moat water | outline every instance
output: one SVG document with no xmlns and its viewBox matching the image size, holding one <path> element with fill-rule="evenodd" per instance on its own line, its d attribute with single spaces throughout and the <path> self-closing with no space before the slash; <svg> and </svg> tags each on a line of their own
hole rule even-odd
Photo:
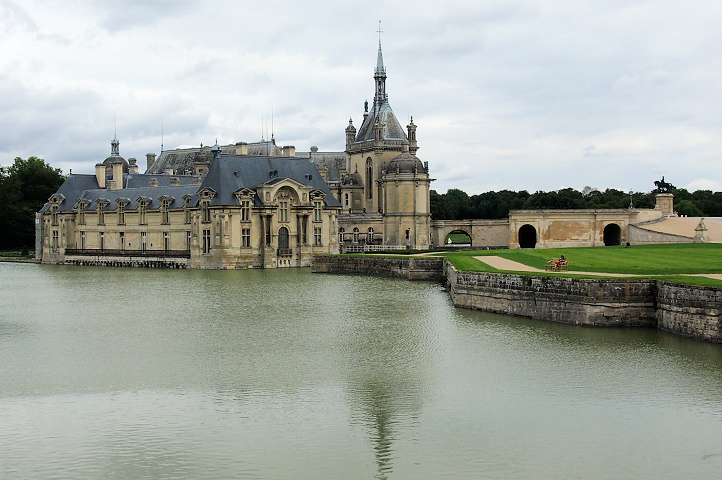
<svg viewBox="0 0 722 480">
<path fill-rule="evenodd" d="M 199 271 L 47 266 L 0 263 L 0 478 L 45 479 L 235 478 L 242 479 L 525 479 L 718 478 L 722 469 L 722 346 L 685 339 L 651 329 L 592 329 L 455 309 L 441 285 L 371 277 L 311 274 L 307 269 L 255 271 Z"/>
</svg>

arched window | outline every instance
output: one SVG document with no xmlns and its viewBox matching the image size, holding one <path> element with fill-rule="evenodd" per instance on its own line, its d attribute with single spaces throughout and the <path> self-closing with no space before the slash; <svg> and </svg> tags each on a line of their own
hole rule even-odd
<svg viewBox="0 0 722 480">
<path fill-rule="evenodd" d="M 374 229 L 371 227 L 369 227 L 367 232 L 366 239 L 366 243 L 369 244 L 373 244 L 374 234 Z"/>
<path fill-rule="evenodd" d="M 344 242 L 345 230 L 342 226 L 340 229 L 339 227 L 338 239 L 339 243 L 341 243 L 342 244 Z"/>
<path fill-rule="evenodd" d="M 354 227 L 353 232 L 353 243 L 358 243 L 359 241 L 360 232 L 358 228 L 356 227 Z"/>
<path fill-rule="evenodd" d="M 281 249 L 288 249 L 289 247 L 289 232 L 287 228 L 285 227 L 281 227 L 278 232 L 278 248 Z"/>
</svg>

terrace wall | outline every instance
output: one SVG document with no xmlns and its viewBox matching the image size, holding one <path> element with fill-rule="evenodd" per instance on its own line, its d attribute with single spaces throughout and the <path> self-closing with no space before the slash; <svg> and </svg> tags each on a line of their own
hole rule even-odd
<svg viewBox="0 0 722 480">
<path fill-rule="evenodd" d="M 312 268 L 313 273 L 343 273 L 366 274 L 415 280 L 437 280 L 443 277 L 445 259 L 438 257 L 396 257 L 336 255 L 323 256 L 314 256 Z"/>
<path fill-rule="evenodd" d="M 445 268 L 447 286 L 455 306 L 576 325 L 618 327 L 626 326 L 641 327 L 656 327 L 675 334 L 722 344 L 722 321 L 720 317 L 722 302 L 722 288 L 686 285 L 651 279 L 586 279 L 478 272 L 459 272 L 447 261 Z"/>
</svg>

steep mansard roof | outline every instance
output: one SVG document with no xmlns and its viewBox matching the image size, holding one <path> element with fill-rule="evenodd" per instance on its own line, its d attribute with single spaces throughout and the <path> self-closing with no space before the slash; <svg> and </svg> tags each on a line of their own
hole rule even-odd
<svg viewBox="0 0 722 480">
<path fill-rule="evenodd" d="M 87 208 L 91 210 L 97 208 L 97 201 L 102 199 L 110 202 L 104 209 L 113 210 L 117 207 L 116 200 L 120 198 L 129 200 L 126 209 L 137 209 L 139 197 L 150 200 L 146 208 L 155 209 L 160 208 L 160 198 L 165 197 L 173 199 L 169 206 L 176 209 L 183 205 L 185 196 L 191 195 L 191 205 L 197 205 L 197 192 L 202 188 L 211 188 L 217 193 L 211 205 L 239 205 L 234 192 L 245 187 L 253 190 L 264 184 L 286 178 L 290 178 L 315 190 L 321 190 L 326 194 L 325 201 L 327 206 L 337 207 L 341 205 L 331 193 L 315 166 L 306 158 L 280 157 L 223 156 L 213 163 L 201 185 L 193 184 L 193 176 L 183 175 L 176 176 L 180 185 L 170 186 L 170 175 L 129 174 L 124 176 L 126 188 L 118 190 L 103 189 L 99 188 L 95 175 L 71 174 L 55 194 L 65 198 L 59 207 L 59 211 L 73 211 L 79 199 L 91 203 Z M 157 188 L 149 185 L 153 178 L 158 182 Z M 40 212 L 46 212 L 50 206 L 47 202 Z M 272 178 L 271 172 L 277 175 Z"/>
<path fill-rule="evenodd" d="M 237 205 L 238 202 L 233 193 L 243 188 L 254 189 L 262 185 L 286 178 L 290 178 L 315 190 L 320 190 L 326 194 L 325 199 L 326 206 L 341 207 L 339 203 L 332 194 L 316 168 L 307 158 L 283 157 L 233 156 L 220 158 L 212 164 L 200 188 L 211 188 L 217 192 L 210 205 Z M 260 204 L 260 199 L 256 198 L 256 202 Z"/>
</svg>

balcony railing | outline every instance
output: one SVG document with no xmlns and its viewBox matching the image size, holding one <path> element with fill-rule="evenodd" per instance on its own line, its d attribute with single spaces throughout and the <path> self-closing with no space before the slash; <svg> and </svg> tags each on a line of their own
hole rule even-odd
<svg viewBox="0 0 722 480">
<path fill-rule="evenodd" d="M 278 248 L 277 251 L 277 255 L 280 256 L 292 256 L 293 252 L 294 251 L 290 248 Z"/>
<path fill-rule="evenodd" d="M 190 250 L 132 250 L 126 249 L 122 250 L 118 249 L 73 249 L 65 248 L 65 255 L 98 256 L 110 256 L 133 257 L 160 257 L 167 258 L 171 257 L 180 258 L 190 258 Z"/>
</svg>

